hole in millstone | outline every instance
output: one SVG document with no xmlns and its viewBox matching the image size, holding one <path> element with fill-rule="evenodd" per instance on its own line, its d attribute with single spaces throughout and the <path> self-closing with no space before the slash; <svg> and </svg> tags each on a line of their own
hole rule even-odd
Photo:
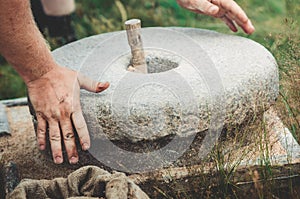
<svg viewBox="0 0 300 199">
<path fill-rule="evenodd" d="M 167 71 L 174 69 L 178 67 L 181 59 L 179 56 L 163 51 L 159 50 L 151 51 L 145 51 L 145 59 L 147 66 L 148 73 L 159 73 Z M 132 72 L 136 72 L 128 69 L 128 67 L 132 67 L 131 60 L 127 67 L 128 70 Z"/>
</svg>

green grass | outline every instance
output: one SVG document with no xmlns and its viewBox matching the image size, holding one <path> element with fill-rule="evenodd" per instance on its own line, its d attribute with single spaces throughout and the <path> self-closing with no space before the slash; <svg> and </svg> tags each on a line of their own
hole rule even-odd
<svg viewBox="0 0 300 199">
<path fill-rule="evenodd" d="M 25 96 L 26 95 L 26 91 L 24 82 L 22 80 L 18 75 L 14 69 L 7 64 L 5 63 L 3 63 L 0 67 L 0 91 L 1 89 L 0 95 L 0 99 L 12 98 L 16 98 L 21 96 Z"/>
</svg>

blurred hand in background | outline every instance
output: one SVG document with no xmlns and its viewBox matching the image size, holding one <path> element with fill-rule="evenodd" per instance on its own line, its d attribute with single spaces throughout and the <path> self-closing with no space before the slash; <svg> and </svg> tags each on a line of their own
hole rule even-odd
<svg viewBox="0 0 300 199">
<path fill-rule="evenodd" d="M 202 14 L 214 17 L 219 18 L 226 23 L 226 24 L 233 32 L 237 32 L 237 29 L 236 24 L 241 27 L 244 31 L 245 33 L 249 34 L 253 33 L 255 29 L 251 22 L 245 13 L 242 9 L 235 1 L 231 0 L 177 0 L 177 3 L 184 8 L 185 8 L 196 13 Z"/>
</svg>

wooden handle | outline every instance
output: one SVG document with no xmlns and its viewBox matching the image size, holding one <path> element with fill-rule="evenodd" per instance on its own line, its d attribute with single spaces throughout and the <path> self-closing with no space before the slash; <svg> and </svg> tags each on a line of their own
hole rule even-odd
<svg viewBox="0 0 300 199">
<path fill-rule="evenodd" d="M 147 71 L 147 67 L 146 63 L 145 58 L 142 41 L 141 34 L 141 20 L 137 19 L 133 19 L 126 21 L 125 24 L 127 34 L 128 42 L 130 46 L 132 55 L 132 66 L 134 69 L 134 71 L 141 73 L 148 73 Z"/>
</svg>

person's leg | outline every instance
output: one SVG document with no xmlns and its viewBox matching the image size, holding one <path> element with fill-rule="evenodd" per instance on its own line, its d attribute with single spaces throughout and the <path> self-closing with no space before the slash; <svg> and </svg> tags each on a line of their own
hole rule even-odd
<svg viewBox="0 0 300 199">
<path fill-rule="evenodd" d="M 68 43 L 76 40 L 75 32 L 72 26 L 72 13 L 74 13 L 75 9 L 75 4 L 74 0 L 41 0 L 42 6 L 44 11 L 47 16 L 47 26 L 50 38 L 51 37 L 57 37 L 62 39 L 61 43 Z"/>
<path fill-rule="evenodd" d="M 35 20 L 38 27 L 40 31 L 44 34 L 44 32 L 47 27 L 47 16 L 44 12 L 43 7 L 40 0 L 30 0 L 31 4 L 31 9 Z"/>
<path fill-rule="evenodd" d="M 52 37 L 60 37 L 64 39 L 63 43 L 68 43 L 76 40 L 75 32 L 73 28 L 71 23 L 72 19 L 71 14 L 69 15 L 61 16 L 55 17 L 57 16 L 49 16 L 47 17 L 48 23 L 47 22 L 48 26 L 49 36 Z"/>
</svg>

